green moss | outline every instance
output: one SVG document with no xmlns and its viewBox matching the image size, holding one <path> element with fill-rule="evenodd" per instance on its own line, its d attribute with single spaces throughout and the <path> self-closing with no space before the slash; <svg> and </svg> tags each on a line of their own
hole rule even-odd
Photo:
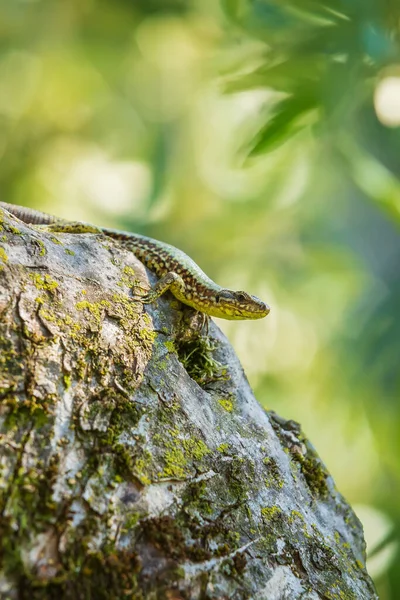
<svg viewBox="0 0 400 600">
<path fill-rule="evenodd" d="M 215 381 L 222 380 L 226 380 L 227 376 L 227 369 L 212 357 L 217 346 L 209 338 L 198 335 L 188 340 L 181 340 L 176 343 L 176 349 L 179 359 L 190 376 L 194 380 L 201 385 Z"/>
<path fill-rule="evenodd" d="M 89 550 L 90 530 L 93 525 L 90 519 L 85 519 L 76 532 L 70 532 L 68 542 L 64 551 L 62 565 L 57 565 L 56 575 L 45 579 L 39 575 L 33 574 L 25 574 L 22 564 L 17 572 L 21 574 L 18 580 L 18 589 L 23 591 L 23 597 L 32 600 L 53 600 L 57 598 L 64 600 L 94 598 L 98 600 L 114 600 L 115 598 L 127 600 L 145 600 L 137 584 L 137 574 L 140 569 L 140 564 L 136 553 L 131 550 L 117 549 L 111 544 L 101 547 L 98 552 Z"/>
<path fill-rule="evenodd" d="M 210 551 L 204 548 L 201 540 L 193 542 L 189 544 L 186 543 L 182 526 L 174 519 L 169 515 L 157 518 L 147 519 L 141 523 L 141 535 L 146 541 L 146 543 L 150 543 L 163 555 L 177 561 L 181 561 L 188 560 L 192 562 L 201 562 L 207 560 L 212 556 Z"/>
<path fill-rule="evenodd" d="M 226 466 L 227 470 L 226 477 L 229 493 L 234 497 L 237 502 L 246 502 L 248 498 L 249 485 L 253 485 L 255 478 L 255 469 L 253 461 L 248 458 L 233 456 L 230 461 Z"/>
<path fill-rule="evenodd" d="M 70 389 L 71 385 L 71 376 L 69 375 L 64 375 L 63 377 L 64 385 L 66 390 Z"/>
<path fill-rule="evenodd" d="M 317 457 L 307 455 L 305 456 L 298 454 L 293 456 L 300 465 L 301 472 L 304 476 L 311 491 L 319 496 L 324 497 L 328 495 L 329 491 L 327 484 L 327 480 L 328 474 L 321 461 Z"/>
<path fill-rule="evenodd" d="M 121 528 L 122 533 L 126 533 L 135 528 L 138 523 L 140 519 L 140 514 L 136 512 L 132 512 L 127 515 L 125 519 Z"/>
<path fill-rule="evenodd" d="M 191 511 L 198 512 L 201 514 L 212 514 L 213 510 L 212 504 L 207 495 L 208 488 L 206 482 L 201 480 L 201 481 L 190 482 L 182 495 L 182 500 L 185 507 L 185 511 Z"/>
<path fill-rule="evenodd" d="M 68 248 L 64 248 L 66 249 L 64 250 L 66 254 L 73 256 L 75 256 L 75 252 L 72 250 Z"/>
<path fill-rule="evenodd" d="M 232 412 L 234 407 L 233 402 L 231 399 L 227 398 L 220 398 L 222 399 L 218 399 L 219 404 L 221 405 L 224 410 L 228 412 Z"/>
<path fill-rule="evenodd" d="M 85 417 L 90 421 L 95 422 L 99 417 L 107 420 L 107 431 L 100 431 L 92 441 L 94 445 L 88 467 L 90 471 L 97 472 L 99 467 L 102 455 L 108 455 L 110 472 L 113 473 L 113 478 L 119 476 L 124 480 L 130 481 L 134 477 L 135 465 L 135 450 L 120 442 L 120 436 L 127 430 L 135 428 L 141 417 L 140 409 L 128 399 L 113 390 L 105 390 L 96 402 L 92 399 L 89 411 Z M 80 427 L 79 420 L 75 426 Z"/>
</svg>

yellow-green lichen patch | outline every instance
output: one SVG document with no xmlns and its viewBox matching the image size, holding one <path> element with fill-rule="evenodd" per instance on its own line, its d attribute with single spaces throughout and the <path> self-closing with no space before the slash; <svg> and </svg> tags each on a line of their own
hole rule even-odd
<svg viewBox="0 0 400 600">
<path fill-rule="evenodd" d="M 78 302 L 76 305 L 76 309 L 79 311 L 88 311 L 92 316 L 97 323 L 100 323 L 102 317 L 105 309 L 110 307 L 110 302 L 104 299 L 97 302 L 90 302 L 86 300 Z"/>
<path fill-rule="evenodd" d="M 166 428 L 163 435 L 157 434 L 153 434 L 153 441 L 163 451 L 162 458 L 164 465 L 164 469 L 157 475 L 162 479 L 186 479 L 193 471 L 193 463 L 201 463 L 205 456 L 210 454 L 210 450 L 202 440 L 193 437 L 181 439 L 178 429 L 170 428 Z"/>
<path fill-rule="evenodd" d="M 165 466 L 163 470 L 159 475 L 162 478 L 185 479 L 188 474 L 186 470 L 187 462 L 183 450 L 180 448 L 174 447 L 171 445 L 170 449 L 165 451 L 164 456 Z"/>
<path fill-rule="evenodd" d="M 57 322 L 61 330 L 62 330 L 69 334 L 73 339 L 75 335 L 76 336 L 81 329 L 81 325 L 77 322 L 72 319 L 69 315 L 60 316 Z"/>
<path fill-rule="evenodd" d="M 123 287 L 132 288 L 140 284 L 140 280 L 139 280 L 135 271 L 131 266 L 125 266 L 122 270 L 122 275 L 120 279 L 117 284 L 118 286 Z"/>
<path fill-rule="evenodd" d="M 73 256 L 75 256 L 75 252 L 72 250 L 68 248 L 65 248 L 64 251 L 67 254 Z"/>
<path fill-rule="evenodd" d="M 136 277 L 136 273 L 134 269 L 133 268 L 129 266 L 125 266 L 123 269 L 123 273 L 127 275 L 132 277 Z"/>
<path fill-rule="evenodd" d="M 274 487 L 280 489 L 282 489 L 284 485 L 284 482 L 280 475 L 280 470 L 275 460 L 271 457 L 264 457 L 263 462 L 267 468 L 268 477 L 265 479 L 265 483 L 266 487 Z"/>
<path fill-rule="evenodd" d="M 223 454 L 227 453 L 227 452 L 229 448 L 229 444 L 227 443 L 222 443 L 217 447 L 217 451 Z"/>
<path fill-rule="evenodd" d="M 43 277 L 36 273 L 29 276 L 38 290 L 42 290 L 50 292 L 54 292 L 58 287 L 59 284 L 47 274 Z"/>
<path fill-rule="evenodd" d="M 68 390 L 71 386 L 71 376 L 69 375 L 64 375 L 63 378 L 64 385 L 66 390 Z"/>
<path fill-rule="evenodd" d="M 15 235 L 22 235 L 22 232 L 16 227 L 8 223 L 7 225 L 4 225 L 4 229 Z"/>
<path fill-rule="evenodd" d="M 125 331 L 131 331 L 133 327 L 135 327 L 140 318 L 146 327 L 153 334 L 153 339 L 156 334 L 151 330 L 152 324 L 150 317 L 145 314 L 141 314 L 141 310 L 139 305 L 123 294 L 114 293 L 112 297 L 112 304 L 110 308 L 109 314 L 117 318 Z"/>
<path fill-rule="evenodd" d="M 292 510 L 290 514 L 289 521 L 291 520 L 293 521 L 297 519 L 303 522 L 304 524 L 304 517 L 300 512 L 296 510 Z"/>
<path fill-rule="evenodd" d="M 283 488 L 284 484 L 283 480 L 278 480 L 271 478 L 266 478 L 264 481 L 266 487 L 268 488 L 272 487 L 279 488 Z"/>
<path fill-rule="evenodd" d="M 46 321 L 55 323 L 56 321 L 57 323 L 57 318 L 55 314 L 51 312 L 42 306 L 40 309 L 40 313 L 41 317 L 45 319 Z"/>
<path fill-rule="evenodd" d="M 51 242 L 57 245 L 63 245 L 62 241 L 60 241 L 57 237 L 53 236 L 52 236 L 49 238 Z"/>
<path fill-rule="evenodd" d="M 268 522 L 273 521 L 280 519 L 282 515 L 282 511 L 280 507 L 276 506 L 273 506 L 269 507 L 264 507 L 261 509 L 261 513 L 263 520 Z"/>
<path fill-rule="evenodd" d="M 169 352 L 176 352 L 176 348 L 174 343 L 172 340 L 168 340 L 164 342 L 164 345 L 168 351 Z"/>
<path fill-rule="evenodd" d="M 189 438 L 189 439 L 182 439 L 182 445 L 188 455 L 195 460 L 199 461 L 205 456 L 210 453 L 210 450 L 202 440 L 198 439 Z"/>
<path fill-rule="evenodd" d="M 39 239 L 36 239 L 35 242 L 36 244 L 39 248 L 39 256 L 45 256 L 47 252 L 46 247 L 43 241 Z"/>
<path fill-rule="evenodd" d="M 155 476 L 154 470 L 153 459 L 151 453 L 147 450 L 142 452 L 142 456 L 136 457 L 133 466 L 133 473 L 138 480 L 144 485 L 150 485 L 154 476 Z"/>
<path fill-rule="evenodd" d="M 4 248 L 0 247 L 0 259 L 3 263 L 7 263 L 8 261 L 8 256 Z"/>
<path fill-rule="evenodd" d="M 292 510 L 289 515 L 287 519 L 288 523 L 292 525 L 295 525 L 301 529 L 302 533 L 305 537 L 305 538 L 310 539 L 312 538 L 312 534 L 308 531 L 306 522 L 304 517 L 300 512 L 296 510 Z"/>
<path fill-rule="evenodd" d="M 232 399 L 228 398 L 222 398 L 218 399 L 218 402 L 225 411 L 230 413 L 231 412 L 232 412 L 234 407 Z"/>
<path fill-rule="evenodd" d="M 140 337 L 144 342 L 148 342 L 152 343 L 156 339 L 157 335 L 155 331 L 151 330 L 146 327 L 143 328 L 139 331 Z"/>
<path fill-rule="evenodd" d="M 155 331 L 147 327 L 143 327 L 142 323 L 151 324 L 151 320 L 137 311 L 137 305 L 124 295 L 115 293 L 111 296 L 97 301 L 86 299 L 76 302 L 75 307 L 78 313 L 83 313 L 82 317 L 78 314 L 76 321 L 62 319 L 64 331 L 69 326 L 69 336 L 74 343 L 73 347 L 75 374 L 79 380 L 85 379 L 92 372 L 96 372 L 100 382 L 104 385 L 109 385 L 109 377 L 114 378 L 117 374 L 116 386 L 128 397 L 137 386 L 141 375 L 137 375 L 137 369 L 142 374 L 142 366 L 149 360 L 156 335 Z M 114 352 L 114 360 L 110 362 L 108 358 L 109 354 L 109 335 L 120 340 Z"/>
<path fill-rule="evenodd" d="M 62 233 L 80 234 L 91 233 L 98 234 L 102 234 L 102 229 L 97 226 L 75 221 L 61 221 L 59 222 L 51 223 L 44 226 L 44 230 L 48 231 Z"/>
<path fill-rule="evenodd" d="M 126 333 L 131 334 L 134 332 L 134 336 L 129 335 L 126 339 L 126 342 L 133 351 L 138 345 L 149 350 L 151 349 L 158 334 L 153 330 L 152 321 L 148 314 L 142 313 L 141 309 L 137 302 L 133 301 L 125 295 L 114 293 L 110 305 L 107 310 L 109 316 L 117 320 Z M 142 322 L 144 326 L 139 328 Z"/>
</svg>

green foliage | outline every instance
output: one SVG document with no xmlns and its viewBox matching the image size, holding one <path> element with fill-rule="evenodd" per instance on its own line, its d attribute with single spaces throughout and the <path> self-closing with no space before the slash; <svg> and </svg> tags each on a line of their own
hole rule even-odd
<svg viewBox="0 0 400 600">
<path fill-rule="evenodd" d="M 372 1 L 360 3 L 356 1 L 331 0 L 324 2 L 314 2 L 307 0 L 295 0 L 283 2 L 274 2 L 270 0 L 225 0 L 223 4 L 227 14 L 234 23 L 264 42 L 264 47 L 256 67 L 234 78 L 227 84 L 226 89 L 231 92 L 263 88 L 271 89 L 284 95 L 283 99 L 278 97 L 272 110 L 250 144 L 248 152 L 251 157 L 269 151 L 276 145 L 290 140 L 302 128 L 317 124 L 330 135 L 334 129 L 336 143 L 340 144 L 340 131 L 351 126 L 352 120 L 371 98 L 375 80 L 381 69 L 398 57 L 400 28 L 399 24 L 400 8 L 394 4 Z"/>
</svg>

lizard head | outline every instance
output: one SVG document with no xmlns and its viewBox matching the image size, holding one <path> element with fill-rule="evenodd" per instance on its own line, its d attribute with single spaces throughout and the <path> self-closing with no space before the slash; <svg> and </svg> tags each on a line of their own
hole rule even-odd
<svg viewBox="0 0 400 600">
<path fill-rule="evenodd" d="M 270 307 L 255 296 L 250 295 L 243 291 L 234 291 L 226 289 L 220 289 L 215 295 L 215 305 L 209 315 L 231 320 L 250 319 L 259 319 L 268 315 L 270 311 Z"/>
</svg>

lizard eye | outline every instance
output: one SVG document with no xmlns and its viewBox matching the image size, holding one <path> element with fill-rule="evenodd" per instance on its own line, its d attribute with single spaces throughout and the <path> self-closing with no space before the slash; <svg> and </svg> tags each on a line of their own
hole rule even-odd
<svg viewBox="0 0 400 600">
<path fill-rule="evenodd" d="M 242 292 L 238 292 L 237 294 L 237 298 L 238 300 L 243 302 L 247 300 L 247 294 L 246 294 Z"/>
<path fill-rule="evenodd" d="M 217 303 L 224 299 L 230 301 L 228 300 L 232 300 L 234 297 L 232 293 L 228 290 L 223 289 L 217 293 L 216 292 L 215 299 Z"/>
</svg>

